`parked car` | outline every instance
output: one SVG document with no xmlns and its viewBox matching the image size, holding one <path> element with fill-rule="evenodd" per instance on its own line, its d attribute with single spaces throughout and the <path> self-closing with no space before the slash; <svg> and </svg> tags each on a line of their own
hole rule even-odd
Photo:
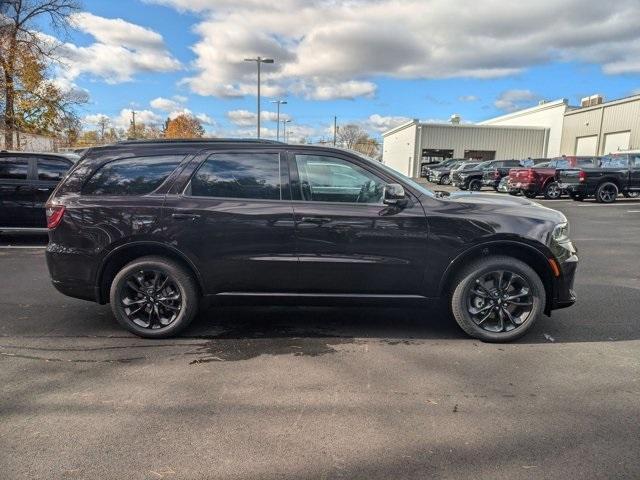
<svg viewBox="0 0 640 480">
<path fill-rule="evenodd" d="M 526 333 L 541 314 L 574 304 L 573 282 L 578 260 L 564 215 L 525 199 L 461 193 L 440 196 L 378 162 L 339 149 L 315 146 L 294 146 L 274 142 L 222 140 L 128 142 L 92 149 L 59 185 L 47 205 L 49 241 L 45 257 L 54 286 L 63 294 L 104 304 L 109 302 L 120 325 L 141 337 L 158 338 L 174 336 L 189 324 L 202 304 L 217 300 L 234 302 L 289 301 L 337 304 L 344 301 L 389 304 L 421 304 L 444 298 L 461 328 L 470 335 L 488 341 L 510 341 Z"/>
<path fill-rule="evenodd" d="M 431 170 L 442 167 L 448 167 L 448 166 L 458 162 L 465 161 L 465 159 L 455 159 L 451 158 L 453 159 L 448 159 L 441 162 L 427 163 L 423 163 L 421 166 L 421 176 L 428 179 L 430 174 Z"/>
<path fill-rule="evenodd" d="M 440 185 L 450 185 L 452 181 L 451 178 L 451 171 L 466 162 L 458 159 L 457 161 L 438 167 L 430 169 L 429 174 L 428 180 L 433 183 L 436 183 Z"/>
<path fill-rule="evenodd" d="M 599 157 L 564 157 L 555 158 L 550 160 L 547 165 L 543 163 L 531 168 L 515 168 L 511 169 L 509 174 L 510 180 L 510 193 L 521 193 L 530 198 L 534 198 L 542 194 L 546 199 L 556 199 L 561 197 L 563 191 L 558 182 L 558 176 L 562 171 L 579 167 L 597 167 L 599 163 Z"/>
<path fill-rule="evenodd" d="M 602 203 L 613 203 L 621 192 L 626 197 L 637 197 L 640 193 L 640 153 L 632 154 L 616 154 L 603 157 L 600 161 L 599 168 L 587 168 L 567 170 L 560 173 L 560 183 L 562 188 L 566 189 L 572 199 L 580 201 L 588 197 L 595 196 L 596 201 Z"/>
<path fill-rule="evenodd" d="M 512 161 L 498 160 L 490 160 L 477 164 L 475 168 L 467 171 L 462 175 L 460 175 L 455 179 L 453 184 L 462 190 L 481 190 L 483 183 L 483 177 L 486 171 L 492 171 L 499 166 L 503 165 L 506 162 L 510 162 Z"/>
<path fill-rule="evenodd" d="M 534 166 L 535 164 L 533 160 L 530 159 L 526 161 L 514 160 L 507 160 L 496 162 L 489 168 L 485 169 L 482 178 L 482 185 L 493 188 L 494 190 L 498 191 L 498 187 L 502 178 L 507 177 L 511 169 L 524 166 L 524 162 Z"/>
<path fill-rule="evenodd" d="M 46 226 L 45 203 L 58 183 L 74 163 L 78 157 L 73 155 L 66 155 L 1 151 L 0 156 L 0 232 L 23 231 L 39 231 L 46 232 Z"/>
<path fill-rule="evenodd" d="M 451 181 L 452 185 L 461 189 L 465 191 L 468 187 L 468 183 L 466 181 L 468 173 L 477 169 L 481 162 L 473 161 L 469 161 L 459 165 L 455 168 L 451 170 Z M 479 188 L 471 188 L 471 190 L 479 190 Z"/>
<path fill-rule="evenodd" d="M 498 186 L 497 191 L 501 193 L 508 193 L 509 191 L 509 176 L 504 176 L 500 181 L 500 182 Z"/>
</svg>

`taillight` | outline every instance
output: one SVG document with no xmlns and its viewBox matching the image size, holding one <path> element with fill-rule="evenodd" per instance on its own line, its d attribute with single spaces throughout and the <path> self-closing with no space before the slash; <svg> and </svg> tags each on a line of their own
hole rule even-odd
<svg viewBox="0 0 640 480">
<path fill-rule="evenodd" d="M 536 172 L 532 169 L 531 169 L 527 171 L 527 177 L 529 181 L 534 180 L 536 176 Z"/>
<path fill-rule="evenodd" d="M 587 181 L 587 177 L 586 172 L 582 171 L 580 171 L 578 175 L 579 182 L 585 182 Z"/>
<path fill-rule="evenodd" d="M 55 229 L 60 223 L 64 215 L 66 208 L 60 204 L 55 206 L 51 206 L 47 207 L 46 211 L 47 223 L 47 229 L 51 230 Z"/>
</svg>

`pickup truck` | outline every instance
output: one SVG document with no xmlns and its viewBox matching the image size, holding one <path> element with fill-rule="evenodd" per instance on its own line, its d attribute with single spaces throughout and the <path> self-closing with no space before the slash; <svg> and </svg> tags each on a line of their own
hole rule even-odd
<svg viewBox="0 0 640 480">
<path fill-rule="evenodd" d="M 494 172 L 498 168 L 504 168 L 508 169 L 522 165 L 518 160 L 490 160 L 478 164 L 472 169 L 468 169 L 463 172 L 460 171 L 456 173 L 452 172 L 452 184 L 462 190 L 480 190 L 483 186 L 483 177 L 486 171 Z M 497 184 L 492 183 L 491 186 L 497 189 Z"/>
<path fill-rule="evenodd" d="M 534 198 L 539 195 L 543 195 L 547 199 L 557 199 L 562 195 L 563 191 L 558 182 L 558 176 L 563 170 L 587 167 L 597 167 L 600 160 L 596 157 L 588 157 L 564 156 L 549 160 L 548 166 L 543 167 L 537 166 L 529 168 L 515 168 L 510 170 L 509 177 L 509 193 L 514 194 L 522 193 L 528 198 Z"/>
<path fill-rule="evenodd" d="M 596 201 L 600 203 L 611 203 L 615 201 L 620 193 L 627 198 L 640 196 L 640 153 L 625 153 L 623 154 L 615 154 L 603 157 L 600 161 L 599 168 L 585 168 L 562 171 L 559 177 L 560 186 L 567 191 L 571 198 L 577 201 L 581 201 L 591 196 L 595 196 Z"/>
<path fill-rule="evenodd" d="M 489 168 L 485 170 L 482 176 L 482 185 L 485 186 L 491 187 L 498 192 L 498 187 L 502 178 L 508 176 L 511 169 L 525 166 L 524 161 L 514 160 L 505 160 L 496 162 Z"/>
</svg>

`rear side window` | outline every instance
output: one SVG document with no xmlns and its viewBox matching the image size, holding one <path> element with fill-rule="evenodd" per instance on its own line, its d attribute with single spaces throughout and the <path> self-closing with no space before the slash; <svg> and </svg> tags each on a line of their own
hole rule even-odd
<svg viewBox="0 0 640 480">
<path fill-rule="evenodd" d="M 601 161 L 601 168 L 625 168 L 628 166 L 628 162 L 627 157 L 621 156 L 616 156 L 612 157 L 603 157 Z"/>
<path fill-rule="evenodd" d="M 28 159 L 6 157 L 4 158 L 0 158 L 0 179 L 21 180 L 26 180 L 28 175 Z"/>
<path fill-rule="evenodd" d="M 577 161 L 577 165 L 581 167 L 585 167 L 594 166 L 594 160 L 590 158 L 588 159 L 578 159 Z"/>
<path fill-rule="evenodd" d="M 85 184 L 82 190 L 83 195 L 106 195 L 125 196 L 149 194 L 158 188 L 180 163 L 184 156 L 167 156 L 139 157 L 113 161 L 106 164 L 99 168 Z"/>
<path fill-rule="evenodd" d="M 38 159 L 37 162 L 38 179 L 45 181 L 60 181 L 66 173 L 70 167 L 70 164 L 62 160 L 50 159 Z"/>
<path fill-rule="evenodd" d="M 185 193 L 192 196 L 232 198 L 281 200 L 281 191 L 280 158 L 279 153 L 230 153 L 228 154 L 214 154 L 205 161 L 195 173 Z"/>
</svg>

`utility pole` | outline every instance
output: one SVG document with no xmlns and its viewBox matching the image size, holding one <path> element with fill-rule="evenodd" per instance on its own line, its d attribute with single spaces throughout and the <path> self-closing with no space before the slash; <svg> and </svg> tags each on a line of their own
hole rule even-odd
<svg viewBox="0 0 640 480">
<path fill-rule="evenodd" d="M 334 116 L 334 125 L 333 140 L 333 144 L 334 148 L 336 146 L 337 134 L 337 116 Z"/>
<path fill-rule="evenodd" d="M 282 100 L 278 99 L 279 100 L 274 100 L 270 102 L 273 103 L 277 104 L 277 141 L 279 141 L 280 137 L 280 106 L 284 104 L 287 104 L 287 101 Z"/>
<path fill-rule="evenodd" d="M 287 123 L 289 123 L 292 121 L 289 119 L 284 119 L 282 120 L 283 128 L 283 139 L 286 144 L 287 142 L 287 127 L 286 129 Z"/>
<path fill-rule="evenodd" d="M 270 58 L 263 58 L 259 56 L 254 58 L 245 58 L 244 61 L 252 62 L 256 62 L 257 66 L 257 138 L 259 139 L 261 135 L 261 64 L 264 63 L 273 64 L 274 60 Z"/>
<path fill-rule="evenodd" d="M 135 121 L 136 115 L 136 111 L 134 110 L 132 110 L 132 120 L 131 125 L 132 123 L 132 129 L 133 137 L 135 140 L 136 136 L 136 125 Z"/>
</svg>

